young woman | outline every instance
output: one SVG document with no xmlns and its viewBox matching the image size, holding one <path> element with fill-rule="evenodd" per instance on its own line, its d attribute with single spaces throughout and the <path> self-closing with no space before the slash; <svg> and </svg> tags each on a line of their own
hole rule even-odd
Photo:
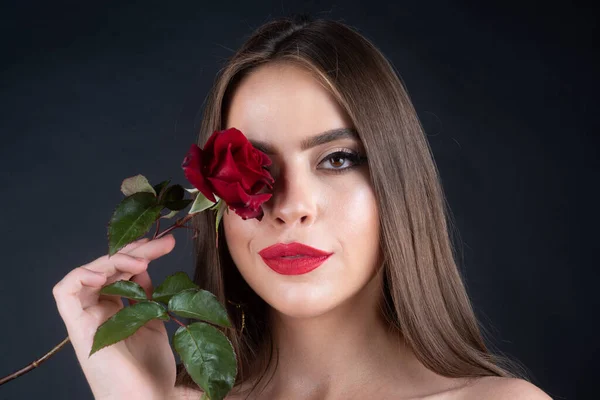
<svg viewBox="0 0 600 400">
<path fill-rule="evenodd" d="M 236 328 L 227 333 L 238 355 L 239 373 L 229 399 L 549 399 L 543 391 L 531 384 L 513 363 L 487 350 L 457 268 L 450 233 L 452 225 L 431 151 L 408 95 L 392 65 L 368 40 L 341 22 L 303 18 L 278 19 L 261 26 L 219 72 L 206 104 L 198 143 L 201 147 L 212 132 L 232 127 L 240 129 L 256 147 L 268 154 L 273 163 L 269 170 L 275 179 L 271 200 L 263 204 L 263 218 L 244 220 L 232 211 L 224 215 L 216 249 L 214 215 L 200 212 L 192 221 L 199 233 L 195 241 L 197 260 L 195 282 L 216 295 L 228 308 Z M 142 240 L 131 244 L 109 259 L 105 256 L 73 270 L 53 288 L 56 301 L 83 370 L 97 399 L 199 399 L 201 392 L 182 367 L 176 365 L 163 323 L 156 321 L 139 330 L 135 335 L 87 358 L 95 329 L 122 306 L 120 300 L 98 295 L 99 288 L 108 282 L 130 278 L 152 291 L 147 265 L 150 261 L 170 252 L 175 244 L 172 234 L 154 241 Z"/>
</svg>

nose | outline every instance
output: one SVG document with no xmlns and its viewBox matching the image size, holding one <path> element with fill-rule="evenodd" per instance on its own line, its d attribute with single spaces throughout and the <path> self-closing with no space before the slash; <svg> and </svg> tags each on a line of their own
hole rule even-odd
<svg viewBox="0 0 600 400">
<path fill-rule="evenodd" d="M 266 204 L 265 215 L 278 227 L 299 225 L 306 226 L 313 224 L 317 214 L 317 190 L 314 183 L 306 172 L 300 172 L 297 167 L 293 172 L 290 168 L 285 171 L 282 168 L 275 180 L 272 193 L 274 194 Z"/>
</svg>

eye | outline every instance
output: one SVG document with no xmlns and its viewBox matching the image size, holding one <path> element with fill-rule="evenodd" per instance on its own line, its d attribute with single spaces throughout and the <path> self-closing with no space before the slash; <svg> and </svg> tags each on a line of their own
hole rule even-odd
<svg viewBox="0 0 600 400">
<path fill-rule="evenodd" d="M 318 165 L 327 164 L 332 165 L 332 168 L 327 168 L 329 167 L 322 168 L 330 171 L 334 173 L 340 173 L 355 167 L 359 166 L 362 162 L 366 160 L 366 157 L 362 157 L 361 155 L 354 151 L 344 150 L 340 150 L 332 153 L 326 156 Z"/>
</svg>

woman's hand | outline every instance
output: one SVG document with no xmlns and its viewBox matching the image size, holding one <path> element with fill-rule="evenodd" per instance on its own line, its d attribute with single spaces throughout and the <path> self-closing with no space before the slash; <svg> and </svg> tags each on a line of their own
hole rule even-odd
<svg viewBox="0 0 600 400">
<path fill-rule="evenodd" d="M 175 359 L 163 321 L 153 320 L 146 324 L 130 337 L 117 343 L 102 349 L 88 357 L 96 330 L 100 325 L 124 306 L 120 296 L 99 295 L 99 291 L 102 287 L 118 280 L 131 280 L 141 285 L 150 298 L 153 288 L 147 270 L 149 262 L 171 252 L 175 245 L 175 239 L 171 233 L 159 239 L 151 240 L 145 238 L 129 244 L 109 259 L 107 254 L 73 270 L 53 287 L 53 294 L 78 360 L 94 395 L 95 399 L 166 399 L 172 396 L 175 379 L 176 368 Z"/>
</svg>

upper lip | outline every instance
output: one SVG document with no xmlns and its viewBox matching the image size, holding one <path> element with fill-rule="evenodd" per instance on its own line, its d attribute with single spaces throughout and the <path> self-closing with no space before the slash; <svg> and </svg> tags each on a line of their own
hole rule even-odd
<svg viewBox="0 0 600 400">
<path fill-rule="evenodd" d="M 296 242 L 289 243 L 277 243 L 264 249 L 259 251 L 259 255 L 264 258 L 267 259 L 290 256 L 299 256 L 318 257 L 329 256 L 332 252 L 327 252 Z"/>
</svg>

